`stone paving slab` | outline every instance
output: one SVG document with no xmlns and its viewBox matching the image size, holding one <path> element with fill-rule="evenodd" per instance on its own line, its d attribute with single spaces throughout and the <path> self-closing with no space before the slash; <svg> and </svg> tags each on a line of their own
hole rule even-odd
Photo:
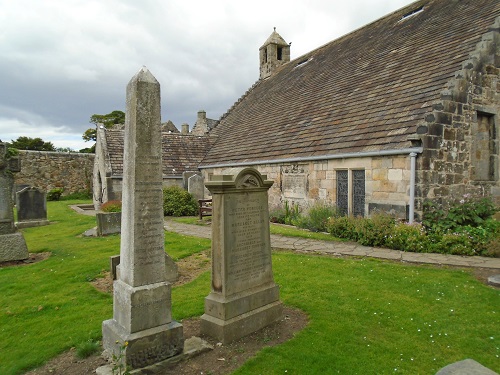
<svg viewBox="0 0 500 375">
<path fill-rule="evenodd" d="M 324 253 L 341 256 L 348 256 L 369 257 L 381 259 L 397 260 L 405 262 L 414 263 L 445 265 L 464 267 L 485 268 L 500 270 L 500 258 L 493 258 L 474 256 L 469 257 L 464 256 L 429 253 L 413 253 L 381 248 L 363 246 L 356 243 L 348 242 L 339 242 L 321 241 L 309 239 L 287 237 L 276 235 L 271 235 L 271 244 L 272 248 L 294 251 L 318 253 Z M 180 223 L 167 219 L 165 222 L 165 229 L 171 231 L 187 235 L 206 238 L 211 238 L 211 227 L 207 225 L 192 225 Z"/>
</svg>

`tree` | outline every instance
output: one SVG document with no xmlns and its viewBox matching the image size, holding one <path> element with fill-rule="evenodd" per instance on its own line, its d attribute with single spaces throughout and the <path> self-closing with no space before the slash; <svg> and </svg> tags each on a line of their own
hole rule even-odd
<svg viewBox="0 0 500 375">
<path fill-rule="evenodd" d="M 104 115 L 95 114 L 91 116 L 89 122 L 97 125 L 102 123 L 105 128 L 109 128 L 116 124 L 125 124 L 125 112 L 118 110 L 116 110 Z M 97 132 L 96 128 L 88 128 L 81 137 L 86 141 L 96 141 Z"/>
<path fill-rule="evenodd" d="M 15 148 L 19 150 L 26 150 L 47 151 L 56 151 L 54 145 L 50 142 L 46 142 L 39 138 L 32 138 L 24 136 L 19 136 L 16 141 L 11 141 L 10 147 Z"/>
</svg>

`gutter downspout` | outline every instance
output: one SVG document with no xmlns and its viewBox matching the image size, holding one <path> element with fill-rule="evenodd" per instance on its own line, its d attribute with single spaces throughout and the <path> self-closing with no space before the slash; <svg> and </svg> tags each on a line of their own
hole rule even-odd
<svg viewBox="0 0 500 375">
<path fill-rule="evenodd" d="M 409 211 L 409 224 L 412 224 L 414 220 L 415 200 L 415 187 L 416 165 L 416 159 L 417 153 L 412 151 L 409 155 L 411 164 L 410 169 L 410 188 Z"/>
</svg>

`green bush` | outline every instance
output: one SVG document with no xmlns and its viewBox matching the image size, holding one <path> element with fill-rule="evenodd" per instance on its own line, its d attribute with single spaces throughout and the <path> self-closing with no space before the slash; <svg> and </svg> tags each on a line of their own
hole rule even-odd
<svg viewBox="0 0 500 375">
<path fill-rule="evenodd" d="M 424 202 L 424 212 L 422 222 L 428 231 L 439 231 L 444 233 L 450 230 L 453 231 L 458 228 L 465 226 L 478 227 L 491 217 L 497 211 L 491 199 L 483 197 L 479 198 L 466 194 L 459 200 L 455 200 L 449 203 L 443 204 L 438 204 L 432 201 L 428 201 Z"/>
<path fill-rule="evenodd" d="M 391 232 L 386 241 L 386 246 L 392 249 L 413 252 L 428 252 L 430 249 L 430 243 L 424 227 L 420 224 L 416 223 L 412 224 L 406 223 L 396 223 L 393 227 Z"/>
<path fill-rule="evenodd" d="M 339 217 L 331 217 L 326 226 L 327 231 L 335 237 L 347 239 L 353 241 L 357 241 L 358 239 L 357 222 L 360 220 L 357 218 L 346 216 L 341 216 Z"/>
<path fill-rule="evenodd" d="M 59 201 L 64 190 L 63 188 L 56 188 L 49 190 L 49 192 L 47 194 L 47 200 L 50 201 Z"/>
<path fill-rule="evenodd" d="M 104 212 L 121 212 L 122 208 L 122 202 L 118 200 L 110 200 L 112 201 L 108 201 L 101 205 L 100 209 Z"/>
<path fill-rule="evenodd" d="M 61 200 L 83 200 L 92 199 L 92 195 L 91 191 L 87 190 L 82 190 L 80 191 L 74 192 L 69 194 L 62 197 L 61 196 Z"/>
<path fill-rule="evenodd" d="M 357 222 L 358 242 L 365 246 L 385 246 L 387 239 L 391 234 L 395 223 L 394 218 L 386 214 L 375 214 L 371 219 L 359 218 Z"/>
<path fill-rule="evenodd" d="M 338 217 L 341 215 L 339 211 L 336 206 L 329 205 L 323 202 L 316 202 L 308 211 L 306 215 L 302 215 L 296 218 L 296 225 L 301 228 L 307 229 L 314 232 L 323 232 L 327 231 L 327 224 L 329 220 L 333 217 Z"/>
<path fill-rule="evenodd" d="M 301 216 L 300 207 L 294 203 L 290 204 L 288 201 L 284 201 L 284 205 L 276 207 L 270 211 L 270 222 L 277 223 L 289 225 L 296 225 L 299 220 Z"/>
<path fill-rule="evenodd" d="M 199 207 L 198 203 L 195 199 L 190 193 L 185 190 L 181 188 L 176 186 L 171 186 L 173 187 L 168 187 L 163 190 L 163 208 L 165 216 L 193 216 L 197 214 Z"/>
</svg>

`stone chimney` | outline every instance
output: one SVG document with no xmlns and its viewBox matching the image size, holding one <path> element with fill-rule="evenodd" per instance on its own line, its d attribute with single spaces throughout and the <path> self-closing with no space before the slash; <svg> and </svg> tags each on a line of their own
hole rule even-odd
<svg viewBox="0 0 500 375">
<path fill-rule="evenodd" d="M 189 133 L 189 124 L 185 123 L 183 124 L 182 125 L 181 130 L 181 134 L 184 135 L 190 134 Z"/>
<path fill-rule="evenodd" d="M 193 136 L 194 135 L 203 135 L 207 134 L 209 130 L 208 129 L 206 113 L 204 110 L 200 110 L 197 114 L 197 119 L 192 131 Z"/>
</svg>

